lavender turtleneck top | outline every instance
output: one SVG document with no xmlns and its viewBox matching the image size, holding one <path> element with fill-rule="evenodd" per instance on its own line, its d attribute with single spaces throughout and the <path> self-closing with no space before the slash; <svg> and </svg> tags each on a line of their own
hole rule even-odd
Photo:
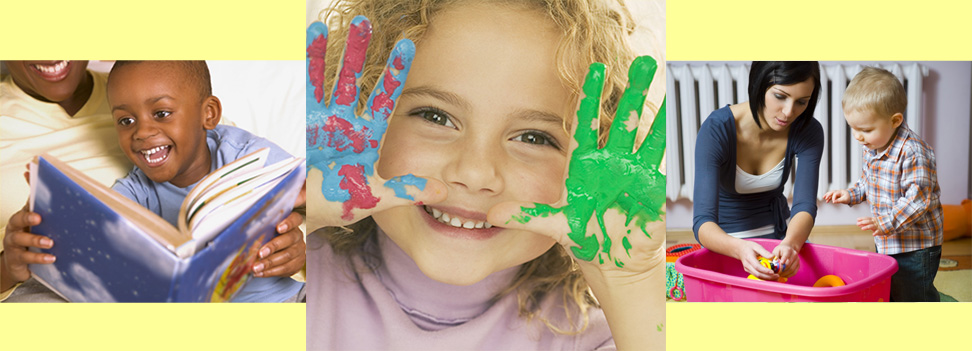
<svg viewBox="0 0 972 351">
<path fill-rule="evenodd" d="M 426 276 L 411 258 L 379 229 L 376 242 L 369 243 L 365 248 L 381 257 L 381 264 L 356 256 L 350 261 L 344 256 L 334 254 L 326 240 L 318 231 L 307 237 L 307 350 L 616 350 L 603 311 L 595 308 L 589 309 L 589 325 L 585 331 L 577 335 L 555 334 L 535 317 L 531 322 L 518 316 L 518 304 L 515 294 L 508 294 L 493 302 L 492 298 L 512 281 L 519 266 L 496 272 L 477 283 L 467 286 L 457 286 L 438 282 Z M 541 301 L 541 315 L 563 329 L 569 322 L 565 314 L 560 293 L 551 293 Z M 580 325 L 578 314 L 572 313 L 574 325 Z"/>
</svg>

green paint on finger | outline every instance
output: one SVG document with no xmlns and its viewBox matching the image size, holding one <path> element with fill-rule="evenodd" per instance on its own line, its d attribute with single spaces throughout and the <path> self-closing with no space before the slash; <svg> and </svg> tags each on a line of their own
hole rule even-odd
<svg viewBox="0 0 972 351">
<path fill-rule="evenodd" d="M 664 104 L 652 124 L 646 141 L 636 152 L 632 152 L 636 129 L 624 127 L 624 123 L 641 116 L 645 96 L 657 66 L 654 60 L 647 56 L 636 59 L 629 70 L 629 86 L 622 95 L 609 140 L 604 148 L 597 148 L 599 103 L 604 81 L 604 67 L 601 63 L 591 65 L 583 87 L 584 94 L 577 112 L 578 123 L 574 136 L 578 146 L 572 153 L 565 186 L 567 191 L 567 205 L 561 208 L 536 203 L 535 207 L 521 207 L 521 213 L 510 218 L 524 224 L 534 217 L 562 213 L 566 216 L 570 230 L 568 237 L 575 245 L 570 250 L 578 260 L 591 261 L 597 255 L 599 263 L 604 264 L 604 254 L 619 267 L 624 267 L 624 262 L 611 255 L 612 240 L 604 224 L 605 213 L 611 208 L 626 216 L 624 224 L 637 226 L 650 238 L 647 229 L 649 223 L 661 220 L 665 198 L 665 176 L 659 170 L 659 164 L 665 149 L 665 123 Z M 588 226 L 592 215 L 597 220 L 600 233 L 588 233 Z M 626 237 L 622 237 L 622 245 L 630 258 L 631 244 Z"/>
</svg>

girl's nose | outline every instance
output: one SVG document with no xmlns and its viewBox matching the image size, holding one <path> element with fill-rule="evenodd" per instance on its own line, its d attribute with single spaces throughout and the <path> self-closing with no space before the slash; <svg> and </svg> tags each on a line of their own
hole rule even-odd
<svg viewBox="0 0 972 351">
<path fill-rule="evenodd" d="M 443 175 L 444 180 L 452 189 L 477 194 L 484 193 L 492 195 L 503 191 L 504 181 L 499 171 L 503 164 L 501 149 L 498 145 L 477 145 L 471 141 L 466 143 L 465 147 L 456 147 Z"/>
</svg>

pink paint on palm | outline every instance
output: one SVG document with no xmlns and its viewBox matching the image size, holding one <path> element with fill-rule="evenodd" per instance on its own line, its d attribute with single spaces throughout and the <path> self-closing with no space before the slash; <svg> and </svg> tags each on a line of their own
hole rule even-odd
<svg viewBox="0 0 972 351">
<path fill-rule="evenodd" d="M 351 212 L 354 208 L 368 209 L 373 208 L 377 205 L 379 198 L 373 196 L 364 174 L 364 167 L 361 165 L 343 165 L 339 171 L 339 175 L 343 177 L 339 185 L 341 189 L 347 190 L 351 198 L 343 203 L 343 211 L 342 219 L 347 220 L 352 220 L 353 216 Z"/>
<path fill-rule="evenodd" d="M 361 73 L 365 57 L 365 53 L 371 36 L 371 24 L 367 21 L 363 21 L 359 23 L 351 25 L 343 64 L 339 75 L 339 79 L 334 93 L 336 98 L 336 104 L 349 105 L 354 102 L 358 95 L 357 93 L 356 78 Z"/>
<path fill-rule="evenodd" d="M 322 101 L 324 92 L 323 85 L 324 81 L 325 57 L 327 38 L 322 34 L 313 40 L 311 45 L 307 47 L 307 53 L 310 58 L 309 68 L 309 78 L 314 88 L 314 94 L 318 104 Z"/>
<path fill-rule="evenodd" d="M 340 152 L 345 150 L 350 146 L 355 153 L 362 153 L 366 145 L 371 148 L 378 148 L 378 140 L 372 139 L 372 132 L 369 128 L 362 126 L 360 130 L 355 130 L 351 122 L 342 118 L 336 116 L 332 116 L 327 119 L 325 125 L 320 129 L 328 136 L 324 139 L 327 140 L 327 147 L 331 147 Z"/>
<path fill-rule="evenodd" d="M 375 96 L 372 102 L 372 116 L 383 116 L 387 119 L 387 114 L 379 113 L 380 109 L 386 108 L 389 113 L 393 109 L 395 101 L 391 97 L 390 92 L 394 92 L 401 84 L 401 82 L 395 79 L 391 74 L 386 72 L 384 76 L 383 83 L 384 91 Z"/>
</svg>

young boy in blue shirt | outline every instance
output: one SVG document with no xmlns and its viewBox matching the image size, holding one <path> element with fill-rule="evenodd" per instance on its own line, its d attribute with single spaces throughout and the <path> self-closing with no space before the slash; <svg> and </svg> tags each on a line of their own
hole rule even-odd
<svg viewBox="0 0 972 351">
<path fill-rule="evenodd" d="M 221 105 L 219 99 L 212 95 L 208 68 L 204 61 L 153 61 L 131 62 L 120 61 L 115 63 L 108 77 L 107 94 L 122 151 L 136 166 L 126 177 L 116 181 L 111 188 L 158 214 L 175 226 L 182 202 L 198 181 L 217 168 L 264 147 L 270 148 L 268 163 L 274 163 L 291 156 L 271 142 L 238 128 L 218 124 L 221 117 Z M 261 271 L 234 297 L 233 302 L 280 302 L 293 300 L 304 285 L 286 276 L 268 277 Z M 283 261 L 302 266 L 304 261 L 303 238 L 298 232 L 297 239 L 279 236 L 269 243 L 280 250 L 263 247 L 260 253 L 262 259 L 275 250 Z"/>
<path fill-rule="evenodd" d="M 862 174 L 854 186 L 846 190 L 830 191 L 823 196 L 824 201 L 854 205 L 867 200 L 874 217 L 858 218 L 857 225 L 863 230 L 872 231 L 878 253 L 889 255 L 898 262 L 898 270 L 891 278 L 890 301 L 940 301 L 940 296 L 933 284 L 940 261 L 943 238 L 943 220 L 935 157 L 932 149 L 902 122 L 907 100 L 903 86 L 892 73 L 879 68 L 865 67 L 849 84 L 842 101 L 845 118 L 856 140 L 865 148 Z"/>
</svg>

